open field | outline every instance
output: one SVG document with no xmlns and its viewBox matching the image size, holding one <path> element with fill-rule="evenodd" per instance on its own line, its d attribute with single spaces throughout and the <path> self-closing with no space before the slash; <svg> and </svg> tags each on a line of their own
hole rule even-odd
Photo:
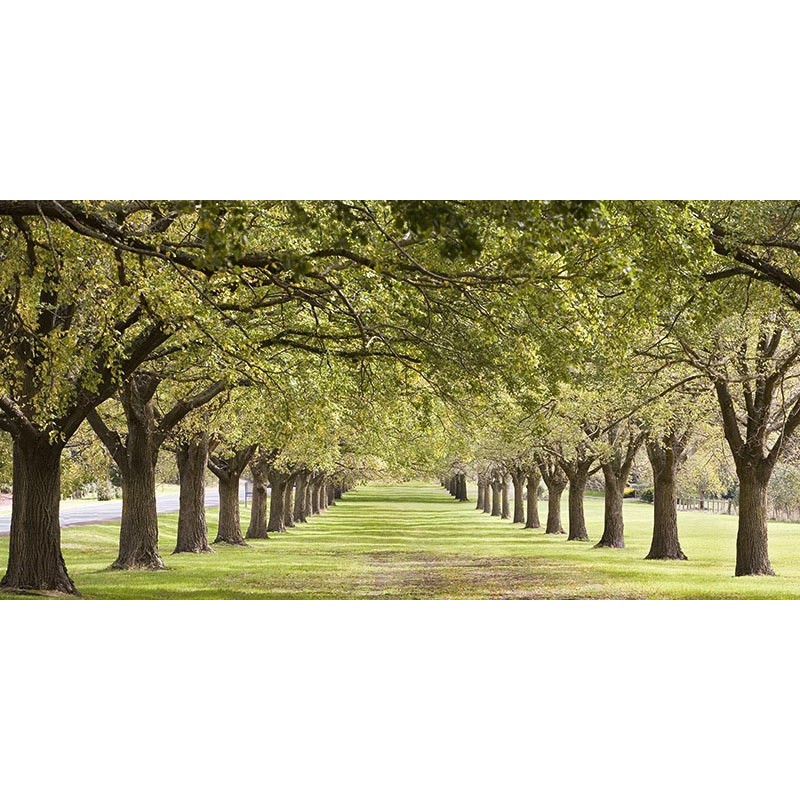
<svg viewBox="0 0 800 800">
<path fill-rule="evenodd" d="M 406 484 L 392 486 L 369 485 L 357 488 L 312 522 L 247 547 L 215 546 L 215 555 L 170 555 L 175 543 L 177 514 L 162 515 L 160 547 L 169 570 L 157 572 L 116 572 L 107 568 L 116 556 L 118 523 L 108 523 L 64 529 L 63 547 L 68 569 L 84 598 L 627 598 L 800 598 L 800 525 L 775 523 L 770 526 L 770 551 L 777 577 L 733 577 L 736 518 L 683 511 L 679 516 L 681 541 L 689 562 L 655 562 L 642 560 L 649 546 L 652 506 L 634 501 L 625 502 L 626 550 L 594 550 L 591 543 L 566 543 L 566 537 L 533 532 L 474 510 L 474 502 L 458 503 L 436 485 Z M 591 538 L 596 542 L 602 527 L 603 500 L 588 496 L 585 509 Z M 6 566 L 8 538 L 0 540 L 0 561 Z M 217 511 L 207 514 L 213 539 Z M 243 509 L 243 528 L 250 511 Z"/>
</svg>

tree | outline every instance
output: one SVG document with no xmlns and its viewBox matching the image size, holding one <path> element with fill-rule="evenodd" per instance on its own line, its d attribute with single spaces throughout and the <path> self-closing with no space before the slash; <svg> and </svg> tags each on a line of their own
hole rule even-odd
<svg viewBox="0 0 800 800">
<path fill-rule="evenodd" d="M 681 547 L 678 533 L 677 502 L 680 470 L 696 448 L 700 435 L 707 441 L 717 422 L 714 413 L 714 406 L 706 385 L 700 380 L 701 376 L 679 365 L 670 365 L 656 370 L 656 397 L 638 412 L 637 419 L 646 436 L 645 447 L 653 478 L 653 530 L 651 546 L 646 559 L 687 560 Z"/>
<path fill-rule="evenodd" d="M 118 432 L 99 409 L 91 409 L 86 417 L 97 435 L 105 445 L 118 468 L 122 483 L 122 509 L 119 553 L 112 569 L 162 569 L 164 565 L 158 550 L 158 525 L 156 501 L 156 464 L 160 450 L 170 434 L 189 412 L 209 402 L 227 387 L 225 380 L 218 380 L 188 396 L 177 399 L 165 413 L 160 412 L 156 400 L 156 393 L 163 380 L 159 374 L 141 369 L 134 372 L 125 382 L 119 395 L 119 401 L 124 413 L 125 433 Z M 188 462 L 183 466 L 188 470 Z"/>
<path fill-rule="evenodd" d="M 603 432 L 598 416 L 601 403 L 599 395 L 590 385 L 587 376 L 575 374 L 569 384 L 562 382 L 556 387 L 556 392 L 539 420 L 539 435 L 541 446 L 550 460 L 557 464 L 569 482 L 568 497 L 568 541 L 588 541 L 584 510 L 584 497 L 588 480 L 601 468 L 598 458 L 597 443 Z"/>
<path fill-rule="evenodd" d="M 61 555 L 58 510 L 60 491 L 60 456 L 65 445 L 91 411 L 121 388 L 155 351 L 164 346 L 177 331 L 240 306 L 237 292 L 245 287 L 250 308 L 296 298 L 278 282 L 275 255 L 244 252 L 241 246 L 244 216 L 215 204 L 137 202 L 120 204 L 43 201 L 1 201 L 0 206 L 0 240 L 4 255 L 0 288 L 0 427 L 14 438 L 14 492 L 8 569 L 0 584 L 4 589 L 76 592 Z M 146 393 L 134 402 L 140 409 L 147 405 Z M 145 558 L 155 565 L 158 560 L 150 547 Z M 235 239 L 235 248 L 220 246 Z M 141 519 L 150 527 L 146 512 Z"/>
<path fill-rule="evenodd" d="M 654 508 L 654 520 L 651 547 L 645 559 L 663 559 L 686 560 L 686 556 L 681 548 L 678 535 L 676 473 L 686 458 L 688 440 L 692 430 L 688 426 L 680 430 L 670 430 L 646 442 L 647 455 L 652 467 L 654 482 L 653 498 Z"/>
<path fill-rule="evenodd" d="M 637 451 L 645 439 L 645 434 L 629 421 L 612 424 L 607 430 L 605 443 L 607 446 L 605 454 L 601 456 L 601 462 L 605 485 L 604 502 L 604 527 L 602 537 L 594 547 L 624 548 L 624 529 L 623 506 L 624 493 Z"/>
<path fill-rule="evenodd" d="M 589 537 L 585 522 L 584 503 L 584 497 L 588 480 L 593 475 L 600 469 L 601 465 L 597 464 L 597 455 L 592 449 L 592 441 L 599 433 L 599 429 L 586 426 L 584 432 L 588 441 L 579 441 L 571 448 L 572 452 L 568 454 L 564 451 L 563 446 L 557 448 L 556 456 L 562 469 L 569 480 L 568 499 L 568 541 L 588 541 Z"/>
<path fill-rule="evenodd" d="M 538 462 L 542 477 L 548 492 L 548 512 L 545 533 L 552 534 L 559 534 L 564 532 L 561 520 L 561 498 L 568 483 L 568 479 L 556 458 L 548 454 L 544 453 L 539 456 Z"/>
<path fill-rule="evenodd" d="M 694 209 L 673 204 L 636 205 L 562 202 L 267 202 L 221 203 L 0 201 L 0 239 L 4 257 L 0 285 L 0 428 L 14 437 L 14 509 L 8 570 L 2 584 L 5 588 L 74 591 L 61 555 L 57 517 L 61 450 L 88 416 L 128 469 L 126 494 L 150 495 L 150 457 L 159 436 L 151 383 L 158 363 L 198 336 L 233 363 L 242 351 L 293 349 L 329 359 L 377 359 L 402 364 L 429 384 L 433 394 L 450 400 L 471 387 L 486 390 L 496 367 L 506 361 L 503 382 L 530 380 L 530 364 L 553 379 L 575 358 L 584 357 L 586 346 L 602 327 L 606 290 L 646 277 L 641 265 L 658 250 L 662 230 L 670 234 L 664 253 L 678 241 L 673 230 L 698 222 Z M 151 504 L 128 502 L 118 566 L 160 566 Z M 351 477 L 377 457 L 375 447 L 339 448 L 356 460 L 343 466 L 325 462 L 335 455 L 331 447 L 321 461 L 292 458 L 282 449 L 285 465 L 305 471 L 304 493 L 320 508 L 328 499 L 320 494 L 337 469 Z M 116 395 L 122 400 L 126 423 L 124 436 L 97 408 Z M 139 484 L 133 464 L 143 465 L 144 476 Z M 520 333 L 519 347 L 504 347 Z M 217 451 L 221 458 L 233 457 L 236 451 Z M 202 548 L 202 532 L 191 539 Z"/>
<path fill-rule="evenodd" d="M 263 447 L 258 447 L 250 463 L 250 470 L 253 482 L 250 519 L 245 539 L 268 539 L 269 535 L 267 527 L 268 521 L 268 487 L 270 482 L 268 470 L 270 465 L 277 455 L 276 451 L 265 451 Z"/>
<path fill-rule="evenodd" d="M 173 440 L 180 483 L 179 512 L 176 547 L 173 553 L 212 553 L 208 540 L 208 532 L 205 509 L 205 478 L 209 455 L 209 436 L 206 430 L 185 431 L 173 436 Z"/>
<path fill-rule="evenodd" d="M 775 464 L 800 423 L 800 397 L 792 369 L 800 360 L 800 341 L 790 312 L 771 303 L 756 303 L 753 297 L 748 311 L 723 321 L 716 328 L 712 339 L 702 344 L 682 338 L 681 344 L 691 363 L 704 371 L 713 385 L 721 413 L 724 433 L 732 454 L 739 483 L 739 525 L 737 535 L 736 575 L 774 574 L 768 556 L 767 529 L 767 487 Z"/>
<path fill-rule="evenodd" d="M 248 465 L 255 452 L 257 445 L 227 442 L 218 444 L 219 452 L 209 452 L 208 467 L 219 480 L 219 491 L 220 499 L 218 531 L 214 543 L 223 543 L 242 546 L 247 544 L 242 535 L 240 517 L 239 485 L 241 476 Z"/>
</svg>

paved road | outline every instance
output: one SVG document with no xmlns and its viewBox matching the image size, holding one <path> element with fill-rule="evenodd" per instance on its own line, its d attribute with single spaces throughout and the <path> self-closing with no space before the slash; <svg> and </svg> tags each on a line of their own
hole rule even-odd
<svg viewBox="0 0 800 800">
<path fill-rule="evenodd" d="M 84 504 L 71 504 L 66 507 L 62 507 L 60 514 L 60 523 L 62 527 L 99 522 L 116 520 L 121 517 L 122 500 L 111 500 L 102 502 L 88 501 Z M 158 513 L 177 511 L 179 506 L 179 494 L 157 495 L 157 505 Z M 205 507 L 214 507 L 219 505 L 219 496 L 217 487 L 206 487 Z M 10 509 L 4 509 L 0 514 L 0 536 L 8 536 L 10 527 Z M 240 481 L 240 502 L 245 500 L 245 483 Z"/>
</svg>

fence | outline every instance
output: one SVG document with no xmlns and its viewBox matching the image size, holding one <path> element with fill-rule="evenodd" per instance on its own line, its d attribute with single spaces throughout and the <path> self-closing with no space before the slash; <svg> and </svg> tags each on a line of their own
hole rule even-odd
<svg viewBox="0 0 800 800">
<path fill-rule="evenodd" d="M 710 513 L 733 515 L 738 514 L 738 505 L 734 499 L 702 498 L 697 497 L 695 498 L 678 498 L 676 507 L 680 510 L 693 510 L 706 511 Z"/>
</svg>

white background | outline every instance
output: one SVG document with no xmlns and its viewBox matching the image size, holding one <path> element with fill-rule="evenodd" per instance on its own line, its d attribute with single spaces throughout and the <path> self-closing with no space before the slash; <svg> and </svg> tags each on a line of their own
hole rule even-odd
<svg viewBox="0 0 800 800">
<path fill-rule="evenodd" d="M 410 602 L 0 603 L 0 795 L 11 797 L 67 797 L 516 798 L 785 796 L 791 783 L 793 731 L 798 715 L 795 604 L 778 602 Z M 541 198 L 784 197 L 797 195 L 796 22 L 783 3 L 629 2 L 518 3 L 368 2 L 254 4 L 231 0 L 223 4 L 141 1 L 134 4 L 42 2 L 3 10 L 0 196 L 9 197 L 376 197 Z"/>
</svg>

